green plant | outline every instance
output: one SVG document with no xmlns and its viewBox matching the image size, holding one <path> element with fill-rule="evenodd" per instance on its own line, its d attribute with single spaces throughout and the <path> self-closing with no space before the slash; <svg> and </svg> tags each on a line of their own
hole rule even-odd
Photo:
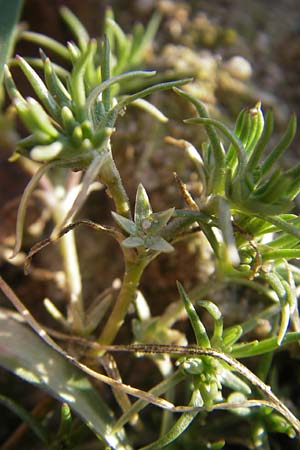
<svg viewBox="0 0 300 450">
<path fill-rule="evenodd" d="M 123 427 L 128 422 L 135 423 L 138 414 L 146 405 L 153 404 L 163 409 L 161 436 L 143 449 L 160 449 L 176 441 L 199 415 L 204 423 L 212 410 L 228 410 L 250 426 L 246 445 L 269 449 L 268 433 L 275 431 L 299 438 L 300 422 L 265 383 L 270 371 L 272 355 L 284 345 L 299 341 L 300 333 L 296 286 L 299 282 L 299 270 L 291 260 L 299 257 L 299 217 L 291 212 L 300 187 L 299 167 L 283 171 L 275 165 L 295 135 L 296 124 L 293 116 L 281 140 L 266 157 L 265 150 L 273 130 L 272 113 L 264 115 L 259 104 L 240 113 L 233 131 L 220 121 L 210 118 L 201 102 L 179 87 L 190 80 L 180 80 L 148 85 L 148 80 L 155 72 L 136 70 L 157 26 L 158 19 L 155 15 L 146 31 L 135 31 L 132 37 L 126 36 L 108 11 L 105 22 L 106 34 L 100 42 L 89 37 L 84 27 L 70 11 L 64 8 L 61 13 L 77 39 L 65 47 L 49 38 L 25 31 L 22 37 L 39 43 L 71 62 L 71 72 L 53 64 L 42 50 L 40 60 L 29 62 L 19 56 L 17 62 L 39 99 L 24 98 L 15 85 L 9 68 L 4 69 L 6 89 L 20 118 L 30 134 L 19 142 L 14 158 L 27 158 L 32 175 L 19 206 L 14 256 L 21 250 L 27 204 L 31 195 L 38 185 L 45 207 L 49 209 L 55 227 L 51 237 L 37 243 L 28 254 L 28 261 L 46 245 L 59 240 L 69 294 L 67 318 L 48 300 L 47 309 L 63 326 L 66 334 L 52 331 L 55 336 L 86 348 L 86 359 L 103 365 L 108 375 L 97 372 L 61 348 L 34 318 L 6 283 L 0 278 L 0 288 L 33 330 L 26 329 L 7 311 L 1 312 L 2 325 L 0 364 L 26 380 L 39 386 L 69 405 L 109 448 L 129 449 L 142 444 L 137 429 L 131 442 Z M 193 198 L 183 183 L 178 181 L 188 207 L 181 209 L 170 208 L 155 213 L 142 183 L 137 186 L 134 213 L 112 151 L 111 137 L 118 129 L 118 119 L 129 105 L 141 107 L 165 122 L 167 117 L 143 99 L 152 93 L 170 89 L 195 106 L 198 116 L 184 122 L 204 125 L 209 139 L 199 151 L 186 141 L 168 140 L 185 148 L 186 155 L 195 165 L 202 190 L 200 198 Z M 210 245 L 215 270 L 206 285 L 198 286 L 188 294 L 181 283 L 177 283 L 180 299 L 170 305 L 162 316 L 152 317 L 147 302 L 138 291 L 141 278 L 147 266 L 162 253 L 175 251 L 177 241 L 196 238 L 200 229 Z M 87 225 L 98 231 L 109 233 L 119 244 L 123 255 L 124 273 L 120 288 L 107 320 L 102 321 L 110 302 L 97 302 L 90 312 L 85 308 L 74 231 L 76 225 Z M 248 287 L 273 303 L 248 321 L 225 328 L 221 311 L 213 301 L 202 300 L 215 291 L 234 284 Z M 148 355 L 156 364 L 163 379 L 148 392 L 123 384 L 113 359 L 106 351 L 124 351 Z M 98 180 L 105 186 L 114 203 L 112 215 L 117 227 L 96 224 L 89 220 L 73 220 Z M 53 449 L 73 441 L 68 406 L 63 406 L 61 426 L 52 443 L 48 430 L 3 397 L 2 401 L 26 420 L 44 444 Z M 92 377 L 111 386 L 123 413 L 118 421 L 86 376 Z M 132 304 L 139 316 L 131 323 L 135 341 L 129 345 L 113 344 Z M 184 310 L 188 315 L 196 339 L 196 345 L 178 345 L 187 342 L 185 335 L 172 328 Z M 261 317 L 270 322 L 269 337 L 247 341 L 245 335 L 254 329 Z M 224 438 L 205 436 L 195 439 L 200 448 L 220 450 L 225 444 Z M 175 406 L 175 387 L 183 382 L 190 399 L 187 405 Z M 211 336 L 194 309 L 197 305 L 206 310 L 213 323 Z M 257 374 L 249 370 L 238 359 L 259 356 Z M 43 68 L 44 81 L 34 69 L 32 64 Z M 132 406 L 126 394 L 140 398 Z M 173 422 L 169 412 L 182 415 Z M 21 341 L 26 342 L 26 349 L 20 353 Z M 225 144 L 219 135 L 220 131 L 225 137 Z"/>
</svg>

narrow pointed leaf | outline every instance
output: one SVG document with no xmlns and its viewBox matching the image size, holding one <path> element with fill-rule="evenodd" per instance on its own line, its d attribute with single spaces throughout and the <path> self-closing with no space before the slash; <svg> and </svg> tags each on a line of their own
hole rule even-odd
<svg viewBox="0 0 300 450">
<path fill-rule="evenodd" d="M 110 48 L 109 41 L 106 35 L 104 38 L 102 45 L 101 72 L 101 76 L 102 82 L 104 82 L 110 79 L 111 75 L 110 62 Z M 108 88 L 103 91 L 102 96 L 102 101 L 106 112 L 110 110 L 111 104 L 111 90 L 109 86 Z"/>
<path fill-rule="evenodd" d="M 40 47 L 47 48 L 63 58 L 67 60 L 70 60 L 70 56 L 68 51 L 66 47 L 54 39 L 44 35 L 44 34 L 39 33 L 30 31 L 23 31 L 21 34 L 21 38 L 27 41 L 38 44 Z"/>
<path fill-rule="evenodd" d="M 138 247 L 145 246 L 144 240 L 143 239 L 139 237 L 132 236 L 127 238 L 122 241 L 122 245 L 127 248 L 134 248 Z"/>
<path fill-rule="evenodd" d="M 208 348 L 210 347 L 210 342 L 206 330 L 199 317 L 192 303 L 184 289 L 182 285 L 177 280 L 177 287 L 181 298 L 183 302 L 194 332 L 196 339 L 197 345 Z"/>
<path fill-rule="evenodd" d="M 16 58 L 23 72 L 27 78 L 35 92 L 43 104 L 50 114 L 54 116 L 55 118 L 59 118 L 59 113 L 58 106 L 42 80 L 32 67 L 28 64 L 26 60 L 20 56 L 17 56 Z"/>
<path fill-rule="evenodd" d="M 280 141 L 277 145 L 268 156 L 264 162 L 262 166 L 262 173 L 265 174 L 274 166 L 274 164 L 282 154 L 289 146 L 293 140 L 296 134 L 297 122 L 295 114 L 293 114 L 288 124 L 288 126 Z"/>
<path fill-rule="evenodd" d="M 113 217 L 116 222 L 117 222 L 119 226 L 129 234 L 132 235 L 136 234 L 137 230 L 137 228 L 134 222 L 131 220 L 115 212 L 112 212 Z"/>
<path fill-rule="evenodd" d="M 142 227 L 150 234 L 156 234 L 165 227 L 173 215 L 175 210 L 175 208 L 170 208 L 170 209 L 163 211 L 151 214 L 148 219 L 149 219 L 146 227 Z"/>
<path fill-rule="evenodd" d="M 240 377 L 236 375 L 230 370 L 226 369 L 222 369 L 221 371 L 220 378 L 221 383 L 225 386 L 235 391 L 238 391 L 246 395 L 250 395 L 251 394 L 251 390 L 247 383 L 244 382 Z"/>
<path fill-rule="evenodd" d="M 55 71 L 49 58 L 46 58 L 44 62 L 44 67 L 45 79 L 48 89 L 57 100 L 60 106 L 63 107 L 65 106 L 70 107 L 71 105 L 71 97 L 68 91 L 62 82 L 58 77 Z"/>
<path fill-rule="evenodd" d="M 143 98 L 155 92 L 160 91 L 171 89 L 177 86 L 181 86 L 186 84 L 192 80 L 191 78 L 186 78 L 186 79 L 171 81 L 169 82 L 159 83 L 152 86 L 144 89 L 126 97 L 122 100 L 121 99 L 115 108 L 119 111 L 134 101 L 138 99 Z"/>
<path fill-rule="evenodd" d="M 11 99 L 12 100 L 17 99 L 24 102 L 26 101 L 25 99 L 18 90 L 15 84 L 11 73 L 8 66 L 6 64 L 4 67 L 4 76 L 5 86 L 8 94 Z"/>
<path fill-rule="evenodd" d="M 131 53 L 129 57 L 130 64 L 134 66 L 140 63 L 142 59 L 152 43 L 160 23 L 161 17 L 159 13 L 155 13 L 151 18 L 146 28 L 141 31 L 140 35 L 140 39 L 136 39 L 136 35 L 133 35 L 133 42 L 131 50 Z"/>
<path fill-rule="evenodd" d="M 137 99 L 132 102 L 131 101 L 131 105 L 135 106 L 145 111 L 154 117 L 161 122 L 164 123 L 168 122 L 168 117 L 163 114 L 159 109 L 149 102 L 144 99 Z"/>
<path fill-rule="evenodd" d="M 78 118 L 80 121 L 85 119 L 84 115 L 84 111 L 86 102 L 86 96 L 85 79 L 84 79 L 86 68 L 88 64 L 90 59 L 92 59 L 96 51 L 97 45 L 97 41 L 92 39 L 86 49 L 78 59 L 75 64 L 72 72 L 71 79 L 71 85 L 72 97 L 74 102 L 76 106 L 79 111 L 79 116 Z"/>
<path fill-rule="evenodd" d="M 146 247 L 152 250 L 160 252 L 164 252 L 168 253 L 174 251 L 174 247 L 166 241 L 166 240 L 159 236 L 150 236 L 145 238 L 144 242 Z"/>
<path fill-rule="evenodd" d="M 155 75 L 157 73 L 154 71 L 133 71 L 117 75 L 116 75 L 96 86 L 89 95 L 86 102 L 86 106 L 88 113 L 89 118 L 92 119 L 92 109 L 97 99 L 103 92 L 103 91 L 107 89 L 114 84 L 118 83 L 132 79 L 136 79 L 138 77 L 150 77 Z"/>
<path fill-rule="evenodd" d="M 172 428 L 159 439 L 153 443 L 146 446 L 140 450 L 159 450 L 165 447 L 170 444 L 174 441 L 188 428 L 195 418 L 199 413 L 199 411 L 193 411 L 195 412 L 190 412 L 182 414 L 180 418 L 176 421 Z M 195 390 L 192 395 L 189 405 L 195 407 L 202 406 L 203 402 L 201 395 L 199 390 Z"/>
<path fill-rule="evenodd" d="M 134 222 L 136 223 L 137 227 L 142 229 L 143 231 L 143 226 L 142 222 L 146 219 L 152 214 L 152 210 L 150 202 L 146 191 L 142 184 L 139 184 L 136 195 L 135 205 L 134 218 Z"/>
<path fill-rule="evenodd" d="M 261 341 L 252 341 L 248 343 L 243 343 L 234 345 L 230 353 L 230 355 L 236 358 L 244 358 L 261 355 L 274 351 L 279 348 L 278 339 L 277 335 L 274 337 L 265 339 Z M 284 337 L 280 347 L 282 349 L 286 345 L 294 343 L 300 341 L 300 332 L 287 332 Z"/>
<path fill-rule="evenodd" d="M 80 45 L 81 50 L 85 50 L 87 46 L 90 39 L 87 31 L 83 25 L 77 17 L 72 12 L 69 8 L 63 6 L 60 10 L 61 15 L 66 24 L 68 25 L 74 36 L 78 41 L 79 47 Z"/>
</svg>

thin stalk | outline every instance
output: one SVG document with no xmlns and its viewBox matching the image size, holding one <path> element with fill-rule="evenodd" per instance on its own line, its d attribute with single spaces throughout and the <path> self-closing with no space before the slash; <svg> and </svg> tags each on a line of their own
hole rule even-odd
<svg viewBox="0 0 300 450">
<path fill-rule="evenodd" d="M 70 297 L 70 301 L 68 307 L 68 322 L 74 331 L 80 334 L 84 328 L 84 308 L 82 294 L 82 288 L 81 275 L 77 251 L 74 231 L 72 230 L 63 236 L 59 241 L 59 246 L 64 268 L 65 275 L 66 277 L 67 287 Z M 53 210 L 53 217 L 56 227 L 60 226 L 66 215 L 70 207 L 69 202 L 64 202 L 58 201 L 55 208 Z"/>
<path fill-rule="evenodd" d="M 117 298 L 116 302 L 108 320 L 105 325 L 103 330 L 98 340 L 99 344 L 106 345 L 111 344 L 114 340 L 123 323 L 130 304 L 134 298 L 143 272 L 148 262 L 144 260 L 129 262 L 125 260 L 125 272 L 121 289 Z"/>
</svg>

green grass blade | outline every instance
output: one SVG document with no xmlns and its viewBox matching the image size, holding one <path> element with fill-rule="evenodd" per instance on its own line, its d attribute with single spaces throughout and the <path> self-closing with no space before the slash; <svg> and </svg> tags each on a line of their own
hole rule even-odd
<svg viewBox="0 0 300 450">
<path fill-rule="evenodd" d="M 9 310 L 0 309 L 0 365 L 23 379 L 48 392 L 54 397 L 68 404 L 73 411 L 96 433 L 100 435 L 111 449 L 125 450 L 124 436 L 122 432 L 112 435 L 111 431 L 113 424 L 112 414 L 86 376 L 77 368 L 72 365 L 61 355 L 44 342 L 35 332 L 23 325 L 20 321 L 13 318 Z"/>
<path fill-rule="evenodd" d="M 16 25 L 19 19 L 23 2 L 23 0 L 0 0 L 0 12 L 1 10 L 0 19 L 0 82 L 2 82 L 4 65 L 7 63 L 12 52 L 15 38 Z"/>
</svg>

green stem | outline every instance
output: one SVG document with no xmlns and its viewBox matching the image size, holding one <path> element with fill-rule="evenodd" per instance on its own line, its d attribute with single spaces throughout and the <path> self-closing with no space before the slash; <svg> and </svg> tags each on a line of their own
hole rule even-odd
<svg viewBox="0 0 300 450">
<path fill-rule="evenodd" d="M 108 192 L 115 204 L 116 209 L 117 213 L 126 217 L 131 218 L 130 206 L 128 197 L 124 187 L 118 170 L 113 159 L 112 155 L 110 154 L 111 157 L 104 163 L 99 174 L 100 181 L 107 186 Z"/>
<path fill-rule="evenodd" d="M 103 330 L 98 340 L 100 344 L 107 345 L 111 344 L 114 340 L 123 323 L 130 304 L 134 298 L 142 275 L 148 261 L 143 260 L 131 262 L 125 261 L 125 272 L 121 289 L 117 298 L 116 302 L 109 318 L 105 325 Z"/>
</svg>

